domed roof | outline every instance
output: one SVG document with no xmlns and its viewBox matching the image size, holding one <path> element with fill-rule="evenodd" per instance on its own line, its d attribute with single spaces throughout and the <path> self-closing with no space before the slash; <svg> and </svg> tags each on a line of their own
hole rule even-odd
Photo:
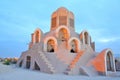
<svg viewBox="0 0 120 80">
<path fill-rule="evenodd" d="M 68 9 L 64 7 L 61 7 L 56 10 L 60 11 L 64 11 L 62 10 L 67 11 L 68 11 Z"/>
</svg>

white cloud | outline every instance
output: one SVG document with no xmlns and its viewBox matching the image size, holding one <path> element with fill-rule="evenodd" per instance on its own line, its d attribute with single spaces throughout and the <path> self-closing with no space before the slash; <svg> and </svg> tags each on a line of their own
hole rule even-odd
<svg viewBox="0 0 120 80">
<path fill-rule="evenodd" d="M 120 37 L 113 37 L 111 38 L 101 38 L 97 40 L 98 42 L 105 43 L 114 42 L 118 40 L 120 40 Z"/>
</svg>

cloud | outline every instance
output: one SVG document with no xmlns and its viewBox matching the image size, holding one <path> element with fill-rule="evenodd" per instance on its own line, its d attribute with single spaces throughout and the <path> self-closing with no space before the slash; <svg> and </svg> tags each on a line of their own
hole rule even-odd
<svg viewBox="0 0 120 80">
<path fill-rule="evenodd" d="M 114 37 L 110 38 L 101 38 L 97 40 L 98 42 L 105 43 L 114 42 L 120 40 L 120 37 Z"/>
</svg>

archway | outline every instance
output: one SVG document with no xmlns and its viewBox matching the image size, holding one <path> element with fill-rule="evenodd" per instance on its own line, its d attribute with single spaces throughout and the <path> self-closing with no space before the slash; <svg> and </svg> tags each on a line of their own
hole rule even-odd
<svg viewBox="0 0 120 80">
<path fill-rule="evenodd" d="M 35 41 L 36 43 L 40 42 L 40 33 L 41 32 L 37 31 L 35 33 Z"/>
<path fill-rule="evenodd" d="M 30 68 L 31 60 L 31 56 L 27 56 L 26 59 L 26 68 L 30 69 L 28 68 Z"/>
<path fill-rule="evenodd" d="M 68 33 L 66 29 L 62 28 L 61 30 L 60 28 L 58 35 L 58 39 L 61 41 L 66 41 L 68 38 Z"/>
<path fill-rule="evenodd" d="M 75 37 L 71 37 L 68 42 L 68 46 L 71 53 L 75 53 L 79 52 L 80 48 L 80 40 L 79 39 Z"/>
<path fill-rule="evenodd" d="M 112 53 L 109 51 L 108 53 L 107 51 L 106 58 L 106 62 L 107 64 L 106 63 L 107 67 L 107 71 L 114 71 L 114 62 Z"/>
<path fill-rule="evenodd" d="M 57 41 L 55 37 L 46 37 L 44 40 L 44 51 L 46 52 L 50 52 L 49 49 L 52 47 L 54 49 L 54 53 L 57 49 L 57 44 L 58 46 Z M 50 47 L 50 48 L 48 47 L 49 45 Z M 52 43 L 52 44 L 51 45 L 51 43 Z"/>
<path fill-rule="evenodd" d="M 76 40 L 72 40 L 70 44 L 71 47 L 70 52 L 72 53 L 76 53 L 77 51 L 77 44 Z"/>
<path fill-rule="evenodd" d="M 47 46 L 47 52 L 54 52 L 55 50 L 55 41 L 51 39 L 49 41 L 48 39 Z"/>
<path fill-rule="evenodd" d="M 85 44 L 89 44 L 89 39 L 88 41 L 89 36 L 88 38 L 88 33 L 86 32 L 85 31 L 84 36 Z"/>
</svg>

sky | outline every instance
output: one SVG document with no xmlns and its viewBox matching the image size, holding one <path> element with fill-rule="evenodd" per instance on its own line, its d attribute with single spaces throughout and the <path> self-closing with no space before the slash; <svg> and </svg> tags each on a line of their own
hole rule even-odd
<svg viewBox="0 0 120 80">
<path fill-rule="evenodd" d="M 104 49 L 107 48 L 111 48 L 115 56 L 120 56 L 120 0 L 0 0 L 0 57 L 19 57 L 21 54 L 21 52 L 28 50 L 28 45 L 31 40 L 31 33 L 33 33 L 36 28 L 40 28 L 44 33 L 49 31 L 50 29 L 51 18 L 51 14 L 57 9 L 60 7 L 65 7 L 69 10 L 73 12 L 75 17 L 75 29 L 77 33 L 81 33 L 81 31 L 86 30 L 88 31 L 92 38 L 92 41 L 94 41 L 96 45 L 96 52 L 100 52 Z"/>
</svg>

